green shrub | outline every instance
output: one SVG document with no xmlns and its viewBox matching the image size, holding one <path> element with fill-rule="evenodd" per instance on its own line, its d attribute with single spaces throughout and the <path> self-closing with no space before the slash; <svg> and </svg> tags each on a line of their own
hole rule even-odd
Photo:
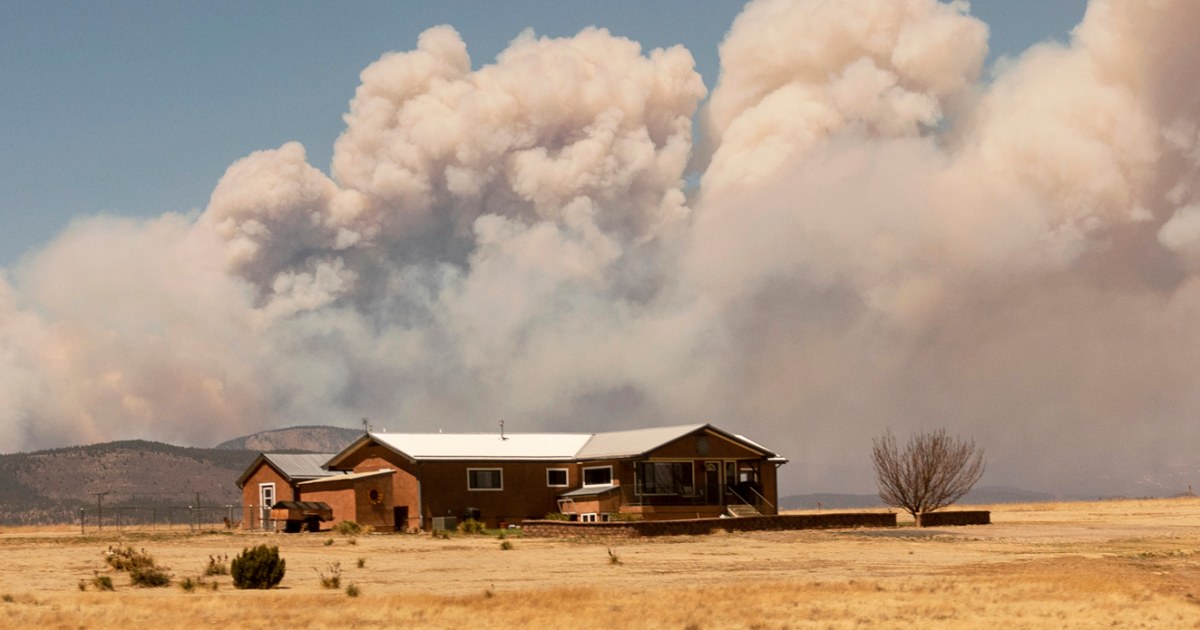
<svg viewBox="0 0 1200 630">
<path fill-rule="evenodd" d="M 500 545 L 500 550 L 512 550 L 514 547 L 511 541 L 507 540 L 503 540 Z"/>
<path fill-rule="evenodd" d="M 363 534 L 368 532 L 369 526 L 365 527 L 354 521 L 347 520 L 338 523 L 332 530 L 335 533 L 345 536 L 354 536 Z"/>
<path fill-rule="evenodd" d="M 467 519 L 460 523 L 457 529 L 460 533 L 467 534 L 484 534 L 485 526 L 483 522 L 473 519 Z"/>
<path fill-rule="evenodd" d="M 187 577 L 179 582 L 181 588 L 186 592 L 193 592 L 196 587 L 198 582 L 190 577 Z"/>
<path fill-rule="evenodd" d="M 115 590 L 112 580 L 110 576 L 96 574 L 92 581 L 93 586 L 98 590 L 103 591 L 111 591 Z"/>
<path fill-rule="evenodd" d="M 561 521 L 567 521 L 571 520 L 571 516 L 567 514 L 561 513 L 555 512 L 557 513 L 549 513 L 545 515 L 544 520 Z"/>
<path fill-rule="evenodd" d="M 165 567 L 152 566 L 137 567 L 129 571 L 131 582 L 134 586 L 145 587 L 162 587 L 168 585 L 170 581 L 170 576 Z"/>
<path fill-rule="evenodd" d="M 348 597 L 357 598 L 360 594 L 360 590 L 357 585 L 352 583 L 346 587 L 346 593 Z"/>
<path fill-rule="evenodd" d="M 284 576 L 286 562 L 279 555 L 277 546 L 268 546 L 264 544 L 245 550 L 232 560 L 230 569 L 235 587 L 241 589 L 268 589 L 278 585 Z"/>
<path fill-rule="evenodd" d="M 114 548 L 110 546 L 105 553 L 105 561 L 111 566 L 118 571 L 131 571 L 137 568 L 154 567 L 154 558 L 143 549 L 139 551 L 127 546 L 123 548 Z"/>
<path fill-rule="evenodd" d="M 325 545 L 323 546 L 332 546 L 334 542 L 335 541 L 331 538 L 326 540 L 323 544 Z"/>
</svg>

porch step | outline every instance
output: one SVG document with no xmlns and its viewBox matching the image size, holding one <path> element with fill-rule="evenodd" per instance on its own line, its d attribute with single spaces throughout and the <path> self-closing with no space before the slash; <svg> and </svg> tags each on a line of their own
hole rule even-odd
<svg viewBox="0 0 1200 630">
<path fill-rule="evenodd" d="M 727 506 L 727 514 L 732 517 L 744 517 L 761 516 L 760 512 L 753 506 L 745 504 L 732 504 Z"/>
</svg>

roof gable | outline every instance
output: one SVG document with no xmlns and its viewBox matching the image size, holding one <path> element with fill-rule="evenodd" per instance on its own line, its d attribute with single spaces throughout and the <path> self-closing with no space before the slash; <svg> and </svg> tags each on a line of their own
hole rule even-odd
<svg viewBox="0 0 1200 630">
<path fill-rule="evenodd" d="M 268 465 L 291 483 L 324 477 L 339 473 L 332 472 L 323 468 L 324 463 L 333 455 L 328 453 L 260 453 L 237 480 L 238 487 L 243 487 L 252 474 L 262 465 Z"/>
</svg>

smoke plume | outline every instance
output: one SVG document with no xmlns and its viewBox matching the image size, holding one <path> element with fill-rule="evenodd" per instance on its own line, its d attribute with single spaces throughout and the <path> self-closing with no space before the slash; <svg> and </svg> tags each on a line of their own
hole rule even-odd
<svg viewBox="0 0 1200 630">
<path fill-rule="evenodd" d="M 492 63 L 474 65 L 460 36 L 446 25 L 423 32 L 412 51 L 386 54 L 363 71 L 327 174 L 311 164 L 297 142 L 254 153 L 229 166 L 203 212 L 150 219 L 84 218 L 0 279 L 0 451 L 131 437 L 209 444 L 255 430 L 302 423 L 351 424 L 362 416 L 393 430 L 492 430 L 500 419 L 515 430 L 601 430 L 680 422 L 711 422 L 765 442 L 793 460 L 781 469 L 784 491 L 870 490 L 869 439 L 889 427 L 898 434 L 940 427 L 974 439 L 988 451 L 988 482 L 1065 492 L 1100 492 L 1147 470 L 1198 463 L 1191 446 L 1200 435 L 1200 211 L 1200 42 L 1190 32 L 1200 21 L 1200 5 L 1190 0 L 1094 0 L 1067 45 L 1046 43 L 986 68 L 988 28 L 962 2 L 755 0 L 738 17 L 720 48 L 722 72 L 710 95 L 683 47 L 651 50 L 595 27 L 561 40 L 523 32 Z"/>
</svg>

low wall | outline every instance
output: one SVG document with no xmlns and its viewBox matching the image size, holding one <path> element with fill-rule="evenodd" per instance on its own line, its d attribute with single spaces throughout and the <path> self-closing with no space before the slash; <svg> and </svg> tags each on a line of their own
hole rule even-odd
<svg viewBox="0 0 1200 630">
<path fill-rule="evenodd" d="M 916 521 L 918 527 L 956 526 L 971 525 L 985 525 L 990 524 L 990 511 L 959 511 L 931 512 L 918 515 Z"/>
<path fill-rule="evenodd" d="M 735 532 L 741 531 L 783 530 L 876 527 L 896 527 L 896 517 L 895 513 L 822 513 L 816 514 L 674 520 L 626 521 L 599 523 L 586 523 L 550 520 L 527 520 L 522 523 L 523 535 L 544 537 L 625 538 L 651 536 L 704 535 L 719 531 Z"/>
</svg>

